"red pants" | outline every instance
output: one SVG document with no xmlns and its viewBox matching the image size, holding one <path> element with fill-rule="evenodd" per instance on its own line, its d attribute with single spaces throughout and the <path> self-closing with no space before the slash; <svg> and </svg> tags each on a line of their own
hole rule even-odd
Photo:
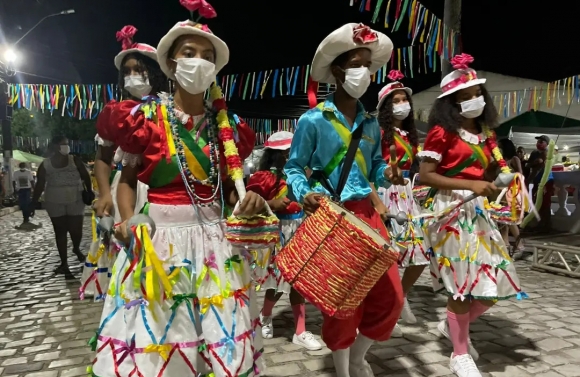
<svg viewBox="0 0 580 377">
<path fill-rule="evenodd" d="M 380 279 L 370 291 L 368 295 L 358 308 L 353 316 L 347 319 L 338 319 L 323 314 L 322 337 L 328 348 L 332 351 L 349 348 L 355 340 L 358 329 L 361 334 L 375 341 L 387 341 L 399 318 L 403 305 L 403 293 L 397 263 L 395 263 Z M 381 234 L 386 239 L 390 239 L 379 214 L 373 207 L 369 199 L 362 200 L 346 202 L 344 206 L 362 220 L 375 229 L 379 229 Z"/>
</svg>

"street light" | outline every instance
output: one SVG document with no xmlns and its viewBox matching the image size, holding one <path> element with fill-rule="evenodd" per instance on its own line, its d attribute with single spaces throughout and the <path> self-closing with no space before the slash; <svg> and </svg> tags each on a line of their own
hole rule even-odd
<svg viewBox="0 0 580 377">
<path fill-rule="evenodd" d="M 43 18 L 38 22 L 30 29 L 19 39 L 12 45 L 15 46 L 30 33 L 45 20 L 52 17 L 63 15 L 74 14 L 76 10 L 72 9 L 67 9 L 69 10 L 64 10 L 60 12 L 48 15 Z"/>
<path fill-rule="evenodd" d="M 7 64 L 14 64 L 16 61 L 18 57 L 15 51 L 11 48 L 10 48 L 4 52 L 4 58 Z"/>
</svg>

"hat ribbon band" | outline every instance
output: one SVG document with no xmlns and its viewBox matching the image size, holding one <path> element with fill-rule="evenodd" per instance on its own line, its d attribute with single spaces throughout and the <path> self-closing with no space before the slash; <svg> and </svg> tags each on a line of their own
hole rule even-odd
<svg viewBox="0 0 580 377">
<path fill-rule="evenodd" d="M 442 92 L 444 93 L 470 81 L 478 79 L 477 74 L 473 72 L 469 72 L 464 74 L 458 78 L 450 82 L 442 88 Z"/>
<path fill-rule="evenodd" d="M 273 141 L 267 141 L 264 145 L 264 147 L 278 147 L 282 146 L 291 145 L 291 139 L 283 139 L 285 140 Z"/>
</svg>

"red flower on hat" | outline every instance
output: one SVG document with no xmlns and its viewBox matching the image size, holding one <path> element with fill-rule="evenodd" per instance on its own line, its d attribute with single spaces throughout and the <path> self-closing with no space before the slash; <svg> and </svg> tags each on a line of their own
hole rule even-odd
<svg viewBox="0 0 580 377">
<path fill-rule="evenodd" d="M 207 19 L 214 18 L 218 15 L 215 10 L 206 0 L 180 0 L 180 4 L 191 12 L 199 11 L 198 12 L 200 16 Z"/>
<path fill-rule="evenodd" d="M 116 37 L 117 41 L 122 42 L 122 50 L 126 50 L 133 47 L 133 38 L 137 31 L 137 30 L 134 26 L 128 25 L 124 27 L 121 30 L 116 33 Z"/>
<path fill-rule="evenodd" d="M 397 70 L 391 70 L 388 75 L 387 77 L 392 81 L 397 81 L 402 79 L 405 77 L 401 71 Z"/>
<path fill-rule="evenodd" d="M 450 60 L 450 62 L 454 69 L 458 69 L 456 70 L 462 69 L 464 70 L 469 68 L 469 64 L 473 63 L 474 59 L 472 56 L 464 53 L 457 55 Z"/>
<path fill-rule="evenodd" d="M 366 44 L 376 42 L 378 39 L 378 34 L 369 27 L 361 23 L 353 28 L 353 39 L 355 43 Z"/>
</svg>

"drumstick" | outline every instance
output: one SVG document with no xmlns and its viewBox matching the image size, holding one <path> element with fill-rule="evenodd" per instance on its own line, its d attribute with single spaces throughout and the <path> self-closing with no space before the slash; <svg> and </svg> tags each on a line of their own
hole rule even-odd
<svg viewBox="0 0 580 377">
<path fill-rule="evenodd" d="M 396 152 L 396 147 L 392 144 L 389 149 L 390 153 L 390 159 L 389 163 L 391 167 L 392 176 L 395 177 L 398 175 L 397 157 Z"/>
</svg>

